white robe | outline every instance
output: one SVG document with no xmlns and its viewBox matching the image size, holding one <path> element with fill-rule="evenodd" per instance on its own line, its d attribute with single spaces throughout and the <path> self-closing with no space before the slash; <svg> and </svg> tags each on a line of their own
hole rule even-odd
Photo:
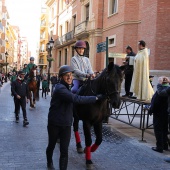
<svg viewBox="0 0 170 170">
<path fill-rule="evenodd" d="M 130 91 L 134 93 L 137 98 L 137 99 L 142 100 L 151 100 L 152 97 L 154 93 L 154 91 L 150 83 L 149 78 L 149 60 L 148 49 L 146 48 L 144 49 L 139 51 L 135 57 L 134 68 L 133 76 L 132 78 L 131 87 Z"/>
</svg>

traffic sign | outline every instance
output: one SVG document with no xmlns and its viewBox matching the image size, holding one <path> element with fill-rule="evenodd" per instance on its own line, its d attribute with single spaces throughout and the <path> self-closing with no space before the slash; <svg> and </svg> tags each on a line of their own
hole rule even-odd
<svg viewBox="0 0 170 170">
<path fill-rule="evenodd" d="M 98 44 L 97 43 L 96 49 L 97 47 L 97 53 L 103 52 L 106 51 L 106 42 L 102 42 Z"/>
</svg>

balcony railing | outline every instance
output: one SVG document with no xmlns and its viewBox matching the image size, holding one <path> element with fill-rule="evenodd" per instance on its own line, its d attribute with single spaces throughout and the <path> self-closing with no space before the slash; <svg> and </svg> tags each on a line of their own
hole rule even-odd
<svg viewBox="0 0 170 170">
<path fill-rule="evenodd" d="M 71 31 L 65 34 L 61 37 L 59 37 L 56 41 L 55 39 L 54 46 L 61 45 L 73 39 L 74 37 L 74 31 Z"/>
<path fill-rule="evenodd" d="M 39 63 L 40 64 L 44 64 L 44 60 L 43 59 L 41 60 L 40 58 Z"/>
<path fill-rule="evenodd" d="M 75 27 L 75 35 L 80 33 L 86 31 L 88 21 L 86 20 L 82 22 L 76 26 Z"/>
<path fill-rule="evenodd" d="M 39 49 L 40 54 L 41 53 L 45 52 L 45 50 L 43 49 Z"/>
</svg>

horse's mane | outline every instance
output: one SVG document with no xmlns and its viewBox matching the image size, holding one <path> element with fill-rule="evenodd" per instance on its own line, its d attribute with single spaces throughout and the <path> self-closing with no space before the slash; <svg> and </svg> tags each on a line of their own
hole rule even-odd
<svg viewBox="0 0 170 170">
<path fill-rule="evenodd" d="M 112 91 L 112 84 L 118 82 L 122 76 L 122 72 L 118 65 L 114 65 L 113 63 L 110 63 L 107 68 L 104 69 L 96 78 L 92 80 L 88 79 L 86 83 L 83 85 L 78 94 L 84 96 L 90 96 L 100 94 L 107 95 L 109 94 L 108 98 L 111 95 L 114 97 L 112 94 L 114 94 L 114 92 L 118 93 L 119 89 L 113 89 Z M 88 115 L 83 115 L 83 113 L 91 111 L 95 112 L 95 110 L 102 109 L 97 113 L 93 114 L 93 117 L 91 117 L 93 121 L 97 121 L 101 119 L 106 113 L 107 115 L 107 101 L 105 100 L 95 103 L 95 105 L 90 105 L 90 107 L 86 107 L 86 105 L 78 105 L 76 106 L 80 109 L 79 112 L 80 112 L 79 115 L 83 116 L 81 117 L 85 117 Z M 94 116 L 96 116 L 95 119 L 94 118 L 93 120 Z M 109 85 L 110 83 L 110 87 Z M 116 85 L 115 87 L 117 87 Z M 109 79 L 111 80 L 108 80 Z"/>
<path fill-rule="evenodd" d="M 122 76 L 122 71 L 119 66 L 115 64 L 113 64 L 113 67 L 110 69 L 113 70 L 115 75 L 117 73 L 119 76 Z M 105 68 L 95 79 L 99 78 L 99 77 L 103 77 L 106 73 L 108 71 L 108 68 Z M 113 69 L 114 69 L 114 70 Z"/>
</svg>

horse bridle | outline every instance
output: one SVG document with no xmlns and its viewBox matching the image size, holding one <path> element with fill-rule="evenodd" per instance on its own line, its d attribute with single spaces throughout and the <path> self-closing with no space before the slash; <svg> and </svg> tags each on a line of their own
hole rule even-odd
<svg viewBox="0 0 170 170">
<path fill-rule="evenodd" d="M 106 76 L 104 77 L 104 81 L 106 85 L 105 94 L 102 94 L 107 96 L 107 98 L 108 102 L 110 100 L 110 96 L 113 94 L 118 94 L 121 92 L 117 91 L 113 91 L 109 93 L 108 86 L 106 79 Z M 91 81 L 90 82 L 90 88 L 91 92 L 95 95 L 97 95 L 93 90 L 92 88 Z"/>
</svg>

